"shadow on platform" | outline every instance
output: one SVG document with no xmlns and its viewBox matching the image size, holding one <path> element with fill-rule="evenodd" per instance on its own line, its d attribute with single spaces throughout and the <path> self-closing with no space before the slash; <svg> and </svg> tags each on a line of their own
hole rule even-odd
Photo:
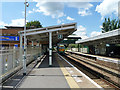
<svg viewBox="0 0 120 90">
<path fill-rule="evenodd" d="M 57 53 L 53 52 L 52 55 L 53 55 L 52 58 L 53 59 L 52 62 L 53 65 L 50 67 L 49 64 L 49 57 L 48 53 L 47 53 L 45 58 L 41 64 L 40 64 L 38 68 L 50 68 L 54 67 L 54 68 L 57 67 L 55 68 L 60 67 L 57 61 L 57 59 L 63 60 L 61 58 L 55 55 Z M 71 66 L 67 64 L 63 67 L 71 67 Z"/>
</svg>

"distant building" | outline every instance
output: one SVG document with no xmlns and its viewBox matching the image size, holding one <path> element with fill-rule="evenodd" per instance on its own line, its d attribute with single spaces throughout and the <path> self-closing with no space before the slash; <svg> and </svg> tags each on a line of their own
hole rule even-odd
<svg viewBox="0 0 120 90">
<path fill-rule="evenodd" d="M 24 27 L 16 26 L 5 26 L 5 28 L 1 28 L 0 31 L 1 32 L 0 39 L 0 46 L 6 47 L 13 46 L 19 46 L 19 42 L 20 42 L 18 33 L 19 31 L 23 31 L 24 29 Z"/>
<path fill-rule="evenodd" d="M 24 27 L 22 26 L 5 26 L 5 28 L 1 28 L 0 31 L 0 46 L 3 47 L 11 47 L 16 46 L 17 48 L 20 44 L 20 41 L 18 32 L 21 31 L 25 30 L 24 29 Z M 31 27 L 30 29 L 31 29 L 35 27 Z M 28 27 L 27 29 L 29 29 Z M 30 43 L 31 43 L 31 42 L 30 41 Z"/>
<path fill-rule="evenodd" d="M 87 53 L 92 54 L 107 56 L 114 57 L 119 57 L 120 59 L 120 29 L 118 29 L 104 33 L 101 34 L 97 36 L 92 37 L 85 39 L 83 39 L 76 41 L 76 44 L 80 44 L 84 47 L 88 47 L 89 49 Z M 80 51 L 84 53 L 84 51 L 82 50 Z"/>
<path fill-rule="evenodd" d="M 69 36 L 65 38 L 65 39 L 58 43 L 58 45 L 60 44 L 64 44 L 67 48 L 69 44 L 75 44 L 75 40 L 76 41 L 81 39 L 81 37 L 77 35 L 69 35 Z"/>
</svg>

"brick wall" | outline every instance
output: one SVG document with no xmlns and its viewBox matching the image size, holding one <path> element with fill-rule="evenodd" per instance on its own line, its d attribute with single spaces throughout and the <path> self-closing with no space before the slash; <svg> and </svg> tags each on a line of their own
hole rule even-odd
<svg viewBox="0 0 120 90">
<path fill-rule="evenodd" d="M 21 31 L 23 31 L 23 29 L 0 29 L 0 30 L 2 33 L 2 35 L 6 36 L 4 35 L 8 36 L 6 35 L 14 36 L 12 35 L 18 36 L 18 32 Z"/>
</svg>

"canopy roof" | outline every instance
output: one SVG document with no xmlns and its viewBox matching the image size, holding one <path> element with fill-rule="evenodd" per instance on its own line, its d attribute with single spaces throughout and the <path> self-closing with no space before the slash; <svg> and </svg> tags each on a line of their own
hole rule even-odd
<svg viewBox="0 0 120 90">
<path fill-rule="evenodd" d="M 41 43 L 42 44 L 48 44 L 49 42 L 49 32 L 52 32 L 52 38 L 53 44 L 56 44 L 65 38 L 70 35 L 77 30 L 76 23 L 71 23 L 69 24 L 65 24 L 53 26 L 46 27 L 42 28 L 30 29 L 26 30 L 26 36 L 29 41 L 37 41 Z M 62 39 L 58 39 L 58 35 L 63 35 L 63 38 Z M 20 31 L 19 34 L 22 34 L 20 35 L 24 36 L 24 31 Z"/>
<path fill-rule="evenodd" d="M 107 43 L 115 44 L 120 43 L 120 29 L 118 29 L 104 33 L 100 34 L 100 35 L 88 38 L 84 39 L 83 39 L 76 41 L 76 43 L 83 44 L 90 44 L 102 42 Z"/>
</svg>

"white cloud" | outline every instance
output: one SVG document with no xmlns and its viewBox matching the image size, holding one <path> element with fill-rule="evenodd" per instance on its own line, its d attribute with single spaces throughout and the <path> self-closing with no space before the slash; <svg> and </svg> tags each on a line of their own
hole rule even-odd
<svg viewBox="0 0 120 90">
<path fill-rule="evenodd" d="M 68 2 L 101 2 L 102 0 L 47 0 L 48 2 L 67 2 L 68 3 Z M 32 0 L 32 1 L 39 1 L 39 2 L 43 0 Z M 21 2 L 22 0 L 20 0 Z M 16 1 L 19 1 L 19 0 Z M 10 0 L 9 0 L 10 1 Z M 24 1 L 24 0 L 23 1 Z"/>
<path fill-rule="evenodd" d="M 88 9 L 94 6 L 88 2 L 69 2 L 68 5 L 70 7 L 81 9 L 79 8 Z"/>
<path fill-rule="evenodd" d="M 58 25 L 59 24 L 62 22 L 59 18 L 57 21 Z"/>
<path fill-rule="evenodd" d="M 120 1 L 118 4 L 118 17 L 120 21 Z"/>
<path fill-rule="evenodd" d="M 91 13 L 89 11 L 90 8 L 94 6 L 90 3 L 88 2 L 79 1 L 81 2 L 74 2 L 74 0 L 71 0 L 66 3 L 64 2 L 51 2 L 48 0 L 33 0 L 33 1 L 38 3 L 36 5 L 37 9 L 33 9 L 32 11 L 35 12 L 40 12 L 47 16 L 51 16 L 53 18 L 59 18 L 65 16 L 66 16 L 64 12 L 64 7 L 65 5 L 69 7 L 76 8 L 78 9 L 78 14 L 82 16 L 90 15 Z M 29 13 L 33 13 L 31 11 Z"/>
<path fill-rule="evenodd" d="M 99 26 L 101 30 L 103 27 L 102 25 Z"/>
<path fill-rule="evenodd" d="M 86 33 L 86 28 L 81 25 L 79 27 L 78 25 L 77 31 L 73 33 L 79 36 L 83 39 L 88 38 L 88 37 Z"/>
<path fill-rule="evenodd" d="M 52 18 L 59 18 L 64 16 L 63 10 L 64 8 L 64 3 L 58 2 L 60 3 L 54 2 L 49 2 L 46 0 L 38 1 L 40 0 L 35 0 L 33 1 L 37 2 L 36 7 L 37 7 L 39 8 L 34 11 L 37 12 L 41 12 L 45 15 L 48 16 L 52 16 Z"/>
<path fill-rule="evenodd" d="M 12 20 L 10 24 L 7 24 L 2 21 L 0 21 L 0 27 L 3 28 L 5 26 L 24 26 L 24 19 L 15 19 L 13 20 Z M 28 22 L 28 20 L 25 21 Z"/>
<path fill-rule="evenodd" d="M 58 19 L 57 22 L 59 24 L 64 22 L 64 20 L 62 19 Z"/>
<path fill-rule="evenodd" d="M 25 14 L 25 11 L 22 11 L 22 16 L 26 15 Z"/>
<path fill-rule="evenodd" d="M 29 10 L 28 13 L 30 14 L 34 12 Z"/>
<path fill-rule="evenodd" d="M 97 12 L 101 14 L 102 18 L 102 19 L 107 15 L 115 14 L 118 15 L 118 1 L 120 0 L 103 0 L 103 2 L 99 5 L 97 5 L 96 10 Z"/>
<path fill-rule="evenodd" d="M 67 19 L 68 20 L 72 21 L 75 20 L 75 19 L 68 16 Z"/>
<path fill-rule="evenodd" d="M 97 36 L 101 34 L 101 32 L 93 31 L 90 36 L 92 37 Z"/>
<path fill-rule="evenodd" d="M 81 25 L 79 26 L 78 27 L 77 31 L 85 32 L 86 30 L 86 28 Z"/>
<path fill-rule="evenodd" d="M 92 7 L 94 6 L 90 3 L 86 2 L 75 2 L 71 3 L 72 2 L 68 3 L 68 7 L 77 8 L 78 10 L 78 14 L 82 16 L 85 16 L 93 14 L 88 10 Z"/>
<path fill-rule="evenodd" d="M 3 27 L 9 25 L 5 23 L 6 22 L 0 21 L 0 28 L 5 28 Z"/>
<path fill-rule="evenodd" d="M 79 15 L 84 16 L 91 15 L 92 13 L 87 10 L 79 10 L 78 13 Z"/>
<path fill-rule="evenodd" d="M 15 19 L 13 20 L 12 20 L 10 24 L 7 25 L 9 26 L 24 26 L 24 19 Z M 27 19 L 26 21 L 28 21 Z"/>
</svg>

